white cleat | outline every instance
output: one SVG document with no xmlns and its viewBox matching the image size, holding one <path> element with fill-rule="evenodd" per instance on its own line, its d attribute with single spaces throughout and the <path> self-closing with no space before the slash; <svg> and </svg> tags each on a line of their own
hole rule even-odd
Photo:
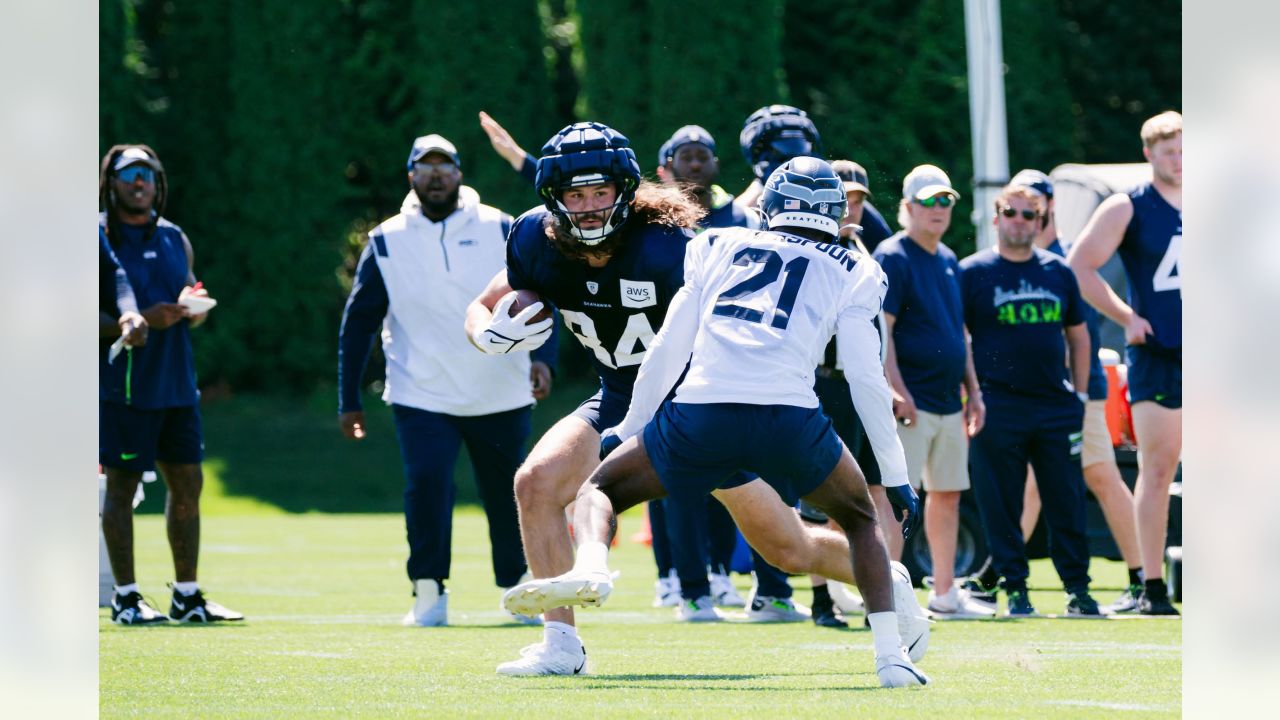
<svg viewBox="0 0 1280 720">
<path fill-rule="evenodd" d="M 579 643 L 577 649 L 553 647 L 545 642 L 527 646 L 521 650 L 519 659 L 500 664 L 497 668 L 497 674 L 513 676 L 565 675 L 584 675 L 588 673 L 585 647 Z"/>
<path fill-rule="evenodd" d="M 894 610 L 897 617 L 899 633 L 911 661 L 918 662 L 923 658 L 928 648 L 931 622 L 918 602 L 907 569 L 900 562 L 892 561 L 891 568 L 893 587 Z"/>
<path fill-rule="evenodd" d="M 414 584 L 416 600 L 414 606 L 402 619 L 402 625 L 407 626 L 430 627 L 443 626 L 447 625 L 448 592 L 440 593 L 437 584 L 434 580 L 416 580 Z"/>
<path fill-rule="evenodd" d="M 889 688 L 921 686 L 928 684 L 930 680 L 925 674 L 916 668 L 906 653 L 906 648 L 902 648 L 897 654 L 876 657 L 876 671 L 882 687 Z"/>
<path fill-rule="evenodd" d="M 677 620 L 684 622 L 719 622 L 725 619 L 715 606 L 711 596 L 707 595 L 693 600 L 683 600 L 676 610 Z"/>
<path fill-rule="evenodd" d="M 834 605 L 846 616 L 853 614 L 865 614 L 865 605 L 861 597 L 853 592 L 849 586 L 839 582 L 828 581 L 828 590 Z"/>
<path fill-rule="evenodd" d="M 708 579 L 710 584 L 711 596 L 715 605 L 721 607 L 746 607 L 746 602 L 738 592 L 729 576 L 716 573 L 708 573 Z"/>
<path fill-rule="evenodd" d="M 612 577 L 608 573 L 571 571 L 554 578 L 534 580 L 517 585 L 506 592 L 503 597 L 503 606 L 511 613 L 530 616 L 538 615 L 552 608 L 575 606 L 599 606 L 607 599 L 612 590 Z"/>
</svg>

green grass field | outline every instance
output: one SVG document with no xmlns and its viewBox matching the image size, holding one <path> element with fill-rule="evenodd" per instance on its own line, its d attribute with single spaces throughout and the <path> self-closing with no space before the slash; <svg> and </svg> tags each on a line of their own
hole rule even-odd
<svg viewBox="0 0 1280 720">
<path fill-rule="evenodd" d="M 508 678 L 495 675 L 494 667 L 540 636 L 538 630 L 503 623 L 489 565 L 483 515 L 467 507 L 456 516 L 449 628 L 402 628 L 398 622 L 413 602 L 403 572 L 403 525 L 397 514 L 330 515 L 263 512 L 211 516 L 205 521 L 201 578 L 210 596 L 246 614 L 249 620 L 236 626 L 127 628 L 112 625 L 106 610 L 100 611 L 100 707 L 102 716 L 268 717 L 510 717 L 521 711 L 569 717 L 728 715 L 762 717 L 852 712 L 857 717 L 931 716 L 997 717 L 1170 716 L 1181 711 L 1181 623 L 1165 619 L 972 621 L 935 624 L 928 655 L 920 665 L 935 681 L 923 690 L 879 690 L 872 663 L 870 631 L 818 629 L 810 624 L 689 626 L 674 622 L 670 610 L 649 608 L 655 573 L 649 548 L 624 540 L 640 524 L 633 512 L 622 518 L 622 543 L 611 562 L 623 574 L 607 607 L 579 612 L 594 675 L 574 678 Z M 168 608 L 166 580 L 172 577 L 161 517 L 145 515 L 137 520 L 139 578 L 157 607 Z M 1042 612 L 1062 612 L 1063 599 L 1048 561 L 1034 563 L 1032 600 Z M 1108 601 L 1124 581 L 1121 565 L 1096 560 L 1093 571 L 1100 598 Z M 808 603 L 807 580 L 796 578 L 797 598 Z M 749 579 L 735 576 L 745 595 Z"/>
</svg>

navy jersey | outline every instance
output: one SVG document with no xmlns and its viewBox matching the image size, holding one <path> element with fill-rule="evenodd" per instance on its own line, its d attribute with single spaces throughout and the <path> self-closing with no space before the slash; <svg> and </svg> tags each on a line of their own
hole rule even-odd
<svg viewBox="0 0 1280 720">
<path fill-rule="evenodd" d="M 892 232 L 882 215 L 868 200 L 863 207 L 863 213 L 860 224 L 863 228 L 860 238 L 867 251 L 873 253 L 880 243 L 892 236 Z"/>
<path fill-rule="evenodd" d="M 528 211 L 517 219 L 510 234 L 507 251 L 507 277 L 512 289 L 531 289 L 558 308 L 567 328 L 593 356 L 593 362 L 605 389 L 630 395 L 638 369 L 676 291 L 683 285 L 685 245 L 693 234 L 686 230 L 663 225 L 642 225 L 633 217 L 620 232 L 626 233 L 625 242 L 604 267 L 598 268 L 564 257 L 545 236 L 544 222 L 550 213 L 539 207 Z"/>
<path fill-rule="evenodd" d="M 960 263 L 965 322 L 971 334 L 975 369 L 984 396 L 1054 398 L 1075 400 L 1065 363 L 1066 349 L 1063 328 L 1083 323 L 1082 300 L 1074 274 L 1061 258 L 1047 251 L 1035 248 L 1031 259 L 1021 262 L 1006 260 L 992 248 L 975 253 Z"/>
<path fill-rule="evenodd" d="M 1082 307 L 1083 314 L 1088 330 L 1091 350 L 1089 382 L 1087 391 L 1090 400 L 1106 400 L 1108 395 L 1108 386 L 1106 376 L 1098 352 L 1101 348 L 1100 331 L 1101 316 L 1093 307 L 1086 302 Z M 1055 238 L 1053 242 L 1045 249 L 1051 253 L 1065 259 L 1066 254 L 1062 247 L 1059 239 Z"/>
<path fill-rule="evenodd" d="M 184 319 L 165 329 L 149 328 L 146 345 L 127 349 L 112 363 L 108 362 L 107 346 L 103 345 L 99 353 L 100 381 L 100 400 L 126 404 L 142 409 L 156 409 L 194 405 L 198 400 L 193 356 L 189 333 L 189 322 Z M 147 308 L 157 303 L 175 303 L 187 282 L 189 267 L 183 234 L 180 228 L 160 217 L 149 235 L 145 226 L 118 225 L 121 237 L 112 238 L 111 248 L 125 271 L 140 308 Z"/>
<path fill-rule="evenodd" d="M 902 232 L 881 243 L 873 255 L 888 276 L 888 288 L 883 305 L 884 312 L 895 316 L 893 337 L 898 367 L 909 392 L 919 409 L 935 414 L 948 415 L 961 411 L 960 385 L 963 381 L 966 361 L 963 309 L 959 281 L 959 268 L 954 252 L 944 244 L 939 244 L 936 253 L 929 253 Z"/>
<path fill-rule="evenodd" d="M 743 227 L 758 228 L 759 222 L 748 215 L 748 211 L 734 201 L 734 196 L 725 191 L 716 184 L 711 187 L 713 208 L 698 222 L 699 226 L 703 228 Z"/>
<path fill-rule="evenodd" d="M 1180 252 L 1182 240 L 1182 216 L 1180 210 L 1171 206 L 1149 182 L 1128 194 L 1133 207 L 1133 215 L 1126 229 L 1119 251 L 1129 284 L 1129 301 L 1135 312 L 1151 324 L 1153 334 L 1147 338 L 1147 345 L 1169 350 L 1182 350 L 1182 309 L 1180 263 Z"/>
</svg>

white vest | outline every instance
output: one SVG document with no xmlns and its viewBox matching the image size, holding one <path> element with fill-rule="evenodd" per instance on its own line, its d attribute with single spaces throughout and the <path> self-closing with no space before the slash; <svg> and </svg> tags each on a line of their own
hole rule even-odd
<svg viewBox="0 0 1280 720">
<path fill-rule="evenodd" d="M 533 405 L 529 374 L 531 362 L 527 352 L 487 356 L 470 343 L 463 326 L 468 305 L 506 265 L 506 239 L 502 230 L 502 211 L 480 203 L 477 192 L 463 185 L 459 192 L 460 208 L 439 223 L 424 217 L 416 194 L 410 190 L 398 215 L 388 219 L 370 233 L 370 243 L 377 243 L 374 254 L 388 294 L 389 308 L 382 334 L 387 379 L 383 399 L 388 402 L 456 416 L 480 416 Z"/>
</svg>

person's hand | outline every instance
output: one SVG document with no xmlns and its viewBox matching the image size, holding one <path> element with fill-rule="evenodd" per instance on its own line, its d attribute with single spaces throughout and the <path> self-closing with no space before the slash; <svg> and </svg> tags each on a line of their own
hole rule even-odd
<svg viewBox="0 0 1280 720">
<path fill-rule="evenodd" d="M 339 418 L 340 427 L 343 433 L 348 439 L 355 440 L 363 440 L 366 436 L 364 415 L 363 411 L 352 411 L 350 412 L 340 413 Z"/>
<path fill-rule="evenodd" d="M 550 395 L 552 384 L 552 374 L 550 368 L 546 363 L 534 360 L 531 365 L 530 374 L 531 387 L 535 400 L 542 400 Z"/>
<path fill-rule="evenodd" d="M 895 418 L 905 426 L 914 426 L 917 421 L 917 409 L 910 393 L 906 391 L 899 393 L 896 389 L 893 392 L 893 409 Z"/>
<path fill-rule="evenodd" d="M 177 303 L 157 303 L 141 311 L 141 314 L 150 328 L 161 330 L 166 329 L 189 316 L 188 310 L 183 306 Z"/>
<path fill-rule="evenodd" d="M 621 445 L 622 441 L 618 436 L 613 428 L 608 428 L 601 435 L 600 458 L 602 461 Z"/>
<path fill-rule="evenodd" d="M 919 527 L 921 517 L 919 497 L 910 484 L 906 483 L 898 486 L 885 486 L 884 489 L 892 507 L 895 519 L 901 523 L 904 541 L 909 539 Z"/>
<path fill-rule="evenodd" d="M 202 297 L 209 297 L 208 291 L 203 286 L 202 281 L 197 281 L 194 286 L 185 286 L 178 296 L 179 304 L 185 298 L 189 296 Z M 200 317 L 207 314 L 208 310 L 199 313 L 188 310 L 188 316 L 194 318 Z"/>
<path fill-rule="evenodd" d="M 1147 340 L 1147 336 L 1153 334 L 1152 328 L 1149 322 L 1144 318 L 1133 312 L 1124 327 L 1125 341 L 1127 345 L 1141 345 L 1145 344 Z"/>
<path fill-rule="evenodd" d="M 488 137 L 495 151 L 502 157 L 517 171 L 521 169 L 525 159 L 526 153 L 514 140 L 507 130 L 484 111 L 479 111 L 480 125 Z"/>
<path fill-rule="evenodd" d="M 969 396 L 964 408 L 964 418 L 966 422 L 967 433 L 970 438 L 975 437 L 982 429 L 985 423 L 985 405 L 980 392 Z"/>
<path fill-rule="evenodd" d="M 128 310 L 119 317 L 119 324 L 124 344 L 131 347 L 140 347 L 146 344 L 148 328 L 147 321 L 141 314 Z"/>
<path fill-rule="evenodd" d="M 543 302 L 537 302 L 525 308 L 512 318 L 508 313 L 518 294 L 513 290 L 504 296 L 494 305 L 490 322 L 478 330 L 472 338 L 473 343 L 484 352 L 490 354 L 504 354 L 516 349 L 531 351 L 541 346 L 551 334 L 553 318 L 549 317 L 531 324 L 525 324 L 543 309 Z"/>
</svg>

